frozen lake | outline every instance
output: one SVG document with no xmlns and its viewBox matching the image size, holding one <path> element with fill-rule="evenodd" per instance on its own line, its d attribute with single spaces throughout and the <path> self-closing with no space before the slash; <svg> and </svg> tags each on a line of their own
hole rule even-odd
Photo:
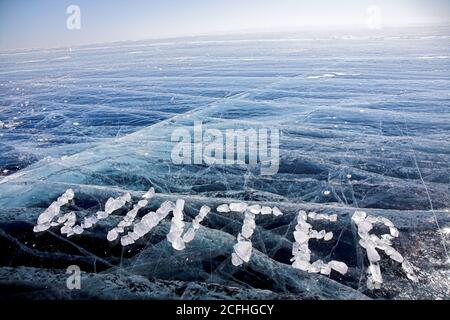
<svg viewBox="0 0 450 320">
<path fill-rule="evenodd" d="M 12 253 L 0 259 L 0 277 L 22 282 L 31 272 L 45 285 L 63 279 L 67 260 L 81 264 L 94 285 L 86 295 L 102 297 L 128 297 L 133 294 L 128 289 L 108 286 L 102 280 L 124 276 L 132 283 L 136 274 L 148 287 L 142 297 L 155 298 L 150 292 L 160 286 L 168 297 L 177 298 L 170 286 L 187 286 L 185 298 L 205 297 L 346 298 L 376 297 L 393 298 L 448 298 L 448 256 L 450 216 L 450 27 L 428 29 L 384 30 L 369 34 L 341 31 L 199 37 L 93 45 L 80 47 L 0 53 L 0 249 Z M 98 210 L 108 197 L 120 191 L 145 191 L 152 187 L 163 197 L 180 196 L 195 204 L 230 199 L 276 204 L 290 213 L 280 220 L 273 217 L 257 220 L 254 247 L 260 252 L 252 266 L 233 270 L 227 253 L 242 224 L 242 216 L 213 214 L 205 220 L 202 237 L 193 242 L 192 252 L 206 246 L 213 249 L 200 251 L 191 262 L 185 261 L 186 253 L 174 256 L 163 235 L 167 224 L 125 254 L 98 236 L 109 226 L 101 226 L 82 236 L 62 241 L 57 231 L 36 237 L 31 231 L 37 215 L 70 186 L 79 193 L 74 208 L 84 213 Z M 276 128 L 280 130 L 280 165 L 277 175 L 267 176 L 236 166 L 176 165 L 171 162 L 171 133 L 178 127 L 192 127 L 195 121 L 202 121 L 205 128 L 224 130 L 229 128 L 242 129 Z M 344 222 L 358 208 L 391 218 L 399 227 L 401 235 L 395 245 L 421 272 L 421 284 L 412 284 L 386 259 L 387 288 L 371 293 L 358 280 L 366 265 L 357 250 L 352 229 Z M 292 219 L 299 208 L 342 215 L 343 222 L 335 227 L 333 244 L 317 244 L 319 258 L 344 257 L 351 264 L 349 276 L 298 275 L 299 271 L 288 269 L 292 242 Z M 221 239 L 225 252 L 215 252 L 215 239 Z M 226 293 L 226 286 L 238 288 L 234 295 Z M 211 293 L 211 286 L 217 286 L 217 296 Z M 165 267 L 170 258 L 174 269 Z M 61 273 L 46 270 L 61 268 Z"/>
</svg>

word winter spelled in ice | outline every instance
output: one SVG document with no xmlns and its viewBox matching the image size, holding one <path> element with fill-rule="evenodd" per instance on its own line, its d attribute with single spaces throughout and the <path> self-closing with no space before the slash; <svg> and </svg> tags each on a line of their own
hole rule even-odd
<svg viewBox="0 0 450 320">
<path fill-rule="evenodd" d="M 168 201 L 163 202 L 156 211 L 147 213 L 138 222 L 134 222 L 139 211 L 146 207 L 155 194 L 155 190 L 151 187 L 113 229 L 108 232 L 107 240 L 112 242 L 120 238 L 121 246 L 131 245 L 147 234 L 172 212 L 171 224 L 167 239 L 175 250 L 182 250 L 194 239 L 202 221 L 206 218 L 211 209 L 207 206 L 202 206 L 192 222 L 190 227 L 186 232 L 183 211 L 185 203 L 184 199 L 177 199 L 175 203 Z M 410 263 L 397 251 L 392 246 L 392 240 L 399 236 L 399 231 L 390 220 L 384 217 L 377 217 L 369 215 L 363 211 L 356 211 L 353 215 L 351 220 L 356 226 L 361 247 L 365 249 L 369 263 L 367 284 L 369 289 L 381 288 L 383 280 L 379 263 L 381 259 L 377 249 L 385 252 L 389 258 L 401 264 L 408 278 L 413 281 L 417 281 Z M 332 270 L 343 275 L 347 273 L 348 267 L 344 262 L 335 260 L 325 262 L 321 260 L 311 261 L 310 239 L 329 241 L 333 238 L 333 232 L 324 230 L 315 230 L 309 222 L 320 220 L 331 222 L 336 222 L 338 217 L 336 214 L 329 215 L 315 212 L 306 212 L 302 210 L 297 214 L 297 223 L 293 234 L 295 241 L 292 248 L 292 267 L 306 272 L 330 275 Z M 131 201 L 131 195 L 126 193 L 116 198 L 109 198 L 105 204 L 104 211 L 99 211 L 92 215 L 84 217 L 83 221 L 78 225 L 75 212 L 61 213 L 61 208 L 70 203 L 76 195 L 72 189 L 68 189 L 59 197 L 38 217 L 34 232 L 42 232 L 54 227 L 62 225 L 60 232 L 68 237 L 81 234 L 87 229 L 91 228 L 100 220 L 105 219 L 114 212 L 122 208 Z M 241 231 L 237 236 L 237 242 L 234 246 L 231 261 L 235 267 L 249 262 L 251 257 L 253 248 L 251 239 L 256 226 L 255 215 L 268 215 L 279 216 L 283 214 L 277 207 L 261 206 L 257 204 L 252 205 L 242 202 L 218 205 L 215 212 L 222 213 L 236 212 L 244 214 L 244 219 Z M 384 225 L 389 229 L 389 233 L 378 236 L 370 232 L 376 224 Z"/>
</svg>

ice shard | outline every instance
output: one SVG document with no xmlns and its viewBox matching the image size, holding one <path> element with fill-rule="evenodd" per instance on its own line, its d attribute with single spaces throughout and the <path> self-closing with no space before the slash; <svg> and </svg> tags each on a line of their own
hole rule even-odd
<svg viewBox="0 0 450 320">
<path fill-rule="evenodd" d="M 117 239 L 121 233 L 125 232 L 125 228 L 130 227 L 133 223 L 139 210 L 145 207 L 151 199 L 156 193 L 153 187 L 142 196 L 142 200 L 138 201 L 138 203 L 134 205 L 132 210 L 130 210 L 118 224 L 115 228 L 112 229 L 108 232 L 107 237 L 108 241 L 113 241 Z M 85 226 L 87 227 L 93 224 L 87 224 L 85 219 Z"/>
<path fill-rule="evenodd" d="M 41 232 L 46 230 L 53 226 L 56 226 L 62 223 L 68 219 L 68 216 L 57 222 L 53 222 L 56 217 L 60 214 L 61 208 L 70 202 L 74 197 L 74 192 L 72 189 L 68 189 L 41 214 L 38 216 L 37 225 L 33 228 L 34 232 Z"/>
</svg>

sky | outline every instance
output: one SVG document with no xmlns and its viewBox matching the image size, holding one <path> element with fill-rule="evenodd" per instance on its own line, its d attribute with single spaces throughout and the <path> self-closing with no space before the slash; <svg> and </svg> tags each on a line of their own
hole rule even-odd
<svg viewBox="0 0 450 320">
<path fill-rule="evenodd" d="M 382 27 L 437 24 L 450 24 L 450 0 L 275 0 L 94 0 L 0 0 L 0 50 L 59 47 L 95 43 L 222 33 L 253 31 L 277 31 L 287 29 L 320 27 L 321 28 L 341 27 L 366 28 L 368 22 L 375 17 L 376 28 Z M 73 16 L 65 11 L 71 5 L 77 5 L 80 9 L 79 28 L 67 28 L 67 19 L 73 22 Z"/>
</svg>

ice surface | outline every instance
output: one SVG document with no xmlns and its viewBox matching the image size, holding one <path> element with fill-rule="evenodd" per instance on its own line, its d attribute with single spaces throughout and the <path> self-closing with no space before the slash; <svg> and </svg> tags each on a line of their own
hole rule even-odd
<svg viewBox="0 0 450 320">
<path fill-rule="evenodd" d="M 316 34 L 248 35 L 150 41 L 21 52 L 0 53 L 0 172 L 1 250 L 8 253 L 1 259 L 2 278 L 26 279 L 31 267 L 43 285 L 56 288 L 46 269 L 61 269 L 77 261 L 95 282 L 126 271 L 125 280 L 135 276 L 174 282 L 220 285 L 248 290 L 266 289 L 278 296 L 338 298 L 448 298 L 448 236 L 438 230 L 448 228 L 450 147 L 449 78 L 448 28 L 382 31 L 376 34 L 350 34 L 346 31 Z M 170 158 L 172 130 L 191 127 L 195 121 L 202 121 L 205 128 L 223 130 L 273 127 L 280 129 L 280 171 L 273 176 L 260 176 L 258 168 L 215 165 L 174 165 Z M 85 232 L 70 223 L 61 227 L 72 236 L 68 239 L 50 230 L 36 236 L 31 230 L 39 215 L 70 187 L 77 196 L 59 214 L 74 211 Z M 392 221 L 371 222 L 374 228 L 361 227 L 361 235 L 376 234 L 368 238 L 379 251 L 383 290 L 367 290 L 364 279 L 369 264 L 364 249 L 359 246 L 360 235 L 350 219 L 356 210 Z M 244 261 L 233 251 L 237 236 L 242 230 L 244 211 L 230 212 L 229 203 L 244 203 L 256 217 L 250 261 L 234 268 L 235 262 Z M 166 239 L 172 217 L 168 216 L 178 198 L 185 198 L 183 241 L 191 240 L 183 251 L 174 250 Z M 130 232 L 124 217 L 152 186 L 157 193 L 148 206 L 136 212 L 136 224 Z M 102 239 L 123 220 L 125 249 Z M 103 206 L 109 198 L 117 199 L 129 192 L 134 198 L 109 214 Z M 311 250 L 295 242 L 294 231 L 323 230 L 312 233 Z M 329 217 L 296 226 L 299 210 Z M 207 214 L 192 239 L 196 216 L 203 205 L 216 209 Z M 300 252 L 293 269 L 289 260 L 293 249 Z M 271 208 L 272 214 L 262 215 L 256 206 Z M 306 272 L 312 260 L 320 274 Z M 380 285 L 368 273 L 368 287 Z M 213 295 L 212 290 L 198 291 L 201 298 Z M 108 290 L 87 289 L 101 296 Z M 331 261 L 345 261 L 345 267 Z M 127 296 L 121 291 L 113 298 Z"/>
</svg>

